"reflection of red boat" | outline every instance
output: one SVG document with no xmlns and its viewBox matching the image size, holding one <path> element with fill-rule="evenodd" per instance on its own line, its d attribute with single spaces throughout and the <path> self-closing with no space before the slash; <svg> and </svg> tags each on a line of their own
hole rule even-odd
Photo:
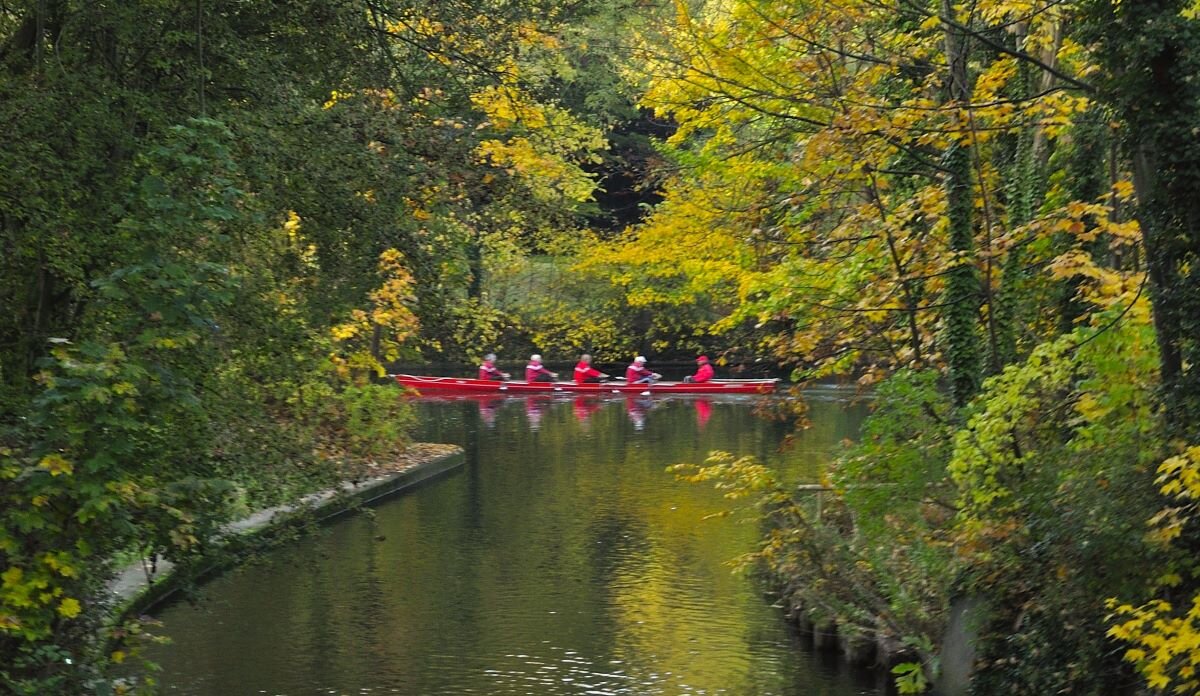
<svg viewBox="0 0 1200 696">
<path fill-rule="evenodd" d="M 696 409 L 697 423 L 699 429 L 703 430 L 712 416 L 712 405 L 710 400 L 706 398 L 700 398 L 695 400 L 694 404 Z"/>
<path fill-rule="evenodd" d="M 586 424 L 590 417 L 602 407 L 601 402 L 592 397 L 580 395 L 575 397 L 573 401 L 573 412 L 578 422 L 582 424 Z"/>
<path fill-rule="evenodd" d="M 468 378 L 440 377 L 398 374 L 393 376 L 401 385 L 415 389 L 422 393 L 432 392 L 479 393 L 508 394 L 569 392 L 600 394 L 611 393 L 639 394 L 647 391 L 653 394 L 681 393 L 686 394 L 761 394 L 773 392 L 778 379 L 730 380 L 715 380 L 703 383 L 661 382 L 654 384 L 629 384 L 622 381 L 578 384 L 571 382 L 555 382 L 493 381 Z"/>
</svg>

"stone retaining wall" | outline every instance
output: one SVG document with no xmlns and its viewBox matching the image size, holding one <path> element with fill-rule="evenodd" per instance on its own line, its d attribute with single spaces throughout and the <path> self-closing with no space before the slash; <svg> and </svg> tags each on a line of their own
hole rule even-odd
<svg viewBox="0 0 1200 696">
<path fill-rule="evenodd" d="M 109 595 L 115 617 L 148 611 L 187 584 L 202 581 L 230 565 L 241 553 L 265 548 L 278 541 L 285 531 L 313 522 L 324 522 L 378 500 L 415 487 L 462 465 L 465 460 L 462 448 L 452 452 L 434 455 L 399 472 L 386 474 L 354 483 L 347 482 L 333 488 L 308 495 L 293 503 L 260 511 L 226 526 L 225 532 L 217 541 L 218 550 L 210 558 L 182 569 L 167 561 L 159 560 L 155 572 L 147 578 L 146 567 L 140 562 L 129 565 L 121 571 L 109 586 Z"/>
</svg>

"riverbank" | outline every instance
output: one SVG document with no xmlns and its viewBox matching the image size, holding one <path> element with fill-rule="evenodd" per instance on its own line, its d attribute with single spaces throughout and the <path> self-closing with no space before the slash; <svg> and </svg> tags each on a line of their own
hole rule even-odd
<svg viewBox="0 0 1200 696">
<path fill-rule="evenodd" d="M 464 461 L 462 448 L 456 445 L 436 443 L 414 443 L 400 455 L 387 461 L 359 465 L 348 471 L 349 477 L 339 485 L 303 496 L 294 502 L 262 510 L 227 525 L 211 551 L 199 562 L 183 568 L 163 559 L 155 562 L 145 559 L 125 566 L 109 585 L 108 592 L 114 617 L 147 611 L 189 584 L 197 582 L 227 567 L 247 552 L 262 549 L 282 539 L 282 532 L 313 522 L 321 523 L 379 499 L 413 487 L 461 465 Z"/>
</svg>

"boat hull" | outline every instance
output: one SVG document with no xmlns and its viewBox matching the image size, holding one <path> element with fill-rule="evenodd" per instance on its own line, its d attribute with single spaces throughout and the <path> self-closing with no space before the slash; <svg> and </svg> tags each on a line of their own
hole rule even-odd
<svg viewBox="0 0 1200 696">
<path fill-rule="evenodd" d="M 630 384 L 620 381 L 597 383 L 500 381 L 482 380 L 467 378 L 439 377 L 399 374 L 393 376 L 399 384 L 419 392 L 476 394 L 575 393 L 593 393 L 597 394 L 618 393 L 640 394 L 646 392 L 653 394 L 764 394 L 774 392 L 778 379 L 752 380 L 715 380 L 703 383 L 671 382 L 660 382 L 653 384 Z"/>
</svg>

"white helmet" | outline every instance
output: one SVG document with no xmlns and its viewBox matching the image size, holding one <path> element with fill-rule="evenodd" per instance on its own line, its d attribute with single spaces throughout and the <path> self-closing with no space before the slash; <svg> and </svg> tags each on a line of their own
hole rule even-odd
<svg viewBox="0 0 1200 696">
<path fill-rule="evenodd" d="M 634 361 L 636 363 L 646 363 L 647 359 L 643 356 L 637 356 Z"/>
<path fill-rule="evenodd" d="M 530 357 L 531 362 L 541 362 L 541 355 L 539 354 L 534 354 Z"/>
</svg>

